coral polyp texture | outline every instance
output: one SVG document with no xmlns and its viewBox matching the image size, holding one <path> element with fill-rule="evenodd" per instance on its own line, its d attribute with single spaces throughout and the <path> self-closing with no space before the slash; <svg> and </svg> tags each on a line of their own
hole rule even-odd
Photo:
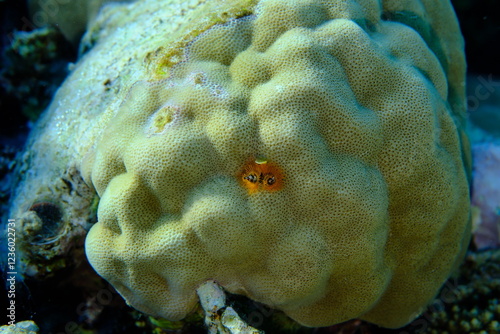
<svg viewBox="0 0 500 334">
<path fill-rule="evenodd" d="M 469 170 L 470 154 L 464 130 L 464 70 L 463 41 L 449 1 L 325 1 L 315 0 L 209 1 L 183 5 L 151 0 L 127 5 L 132 18 L 108 8 L 96 21 L 112 31 L 103 34 L 95 27 L 85 38 L 92 46 L 62 90 L 76 96 L 71 87 L 79 87 L 80 117 L 88 120 L 71 134 L 84 179 L 95 188 L 100 198 L 97 221 L 86 238 L 86 254 L 95 271 L 112 283 L 129 304 L 143 312 L 173 320 L 183 319 L 197 305 L 196 287 L 212 279 L 229 292 L 243 295 L 283 312 L 305 326 L 328 326 L 358 317 L 385 327 L 399 328 L 420 314 L 462 259 L 470 238 Z M 100 87 L 82 88 L 82 83 L 95 83 Z M 92 110 L 88 104 L 91 99 L 99 101 Z M 80 79 L 93 74 L 101 79 Z M 64 108 L 64 100 L 53 108 Z"/>
<path fill-rule="evenodd" d="M 282 310 L 300 323 L 310 326 L 326 326 L 358 317 L 387 327 L 398 327 L 412 320 L 432 298 L 460 259 L 469 239 L 469 202 L 460 119 L 463 112 L 463 62 L 460 37 L 449 3 L 416 2 L 414 7 L 397 7 L 396 2 L 360 1 L 260 1 L 249 14 L 212 25 L 186 43 L 179 61 L 167 68 L 165 79 L 139 82 L 133 86 L 87 160 L 87 175 L 101 197 L 97 224 L 91 229 L 86 242 L 87 256 L 97 272 L 110 281 L 131 305 L 146 313 L 181 320 L 197 303 L 195 289 L 211 278 L 230 291 Z M 256 161 L 254 166 L 279 165 L 286 175 L 277 191 L 264 191 L 270 180 L 263 172 L 240 171 L 251 156 L 263 156 L 269 161 Z M 446 30 L 437 22 L 448 21 Z M 400 22 L 410 20 L 415 27 Z"/>
</svg>

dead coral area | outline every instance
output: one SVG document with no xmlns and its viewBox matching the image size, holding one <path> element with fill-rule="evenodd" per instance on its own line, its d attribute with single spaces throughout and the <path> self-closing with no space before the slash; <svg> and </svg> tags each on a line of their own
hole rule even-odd
<svg viewBox="0 0 500 334">
<path fill-rule="evenodd" d="M 22 253 L 22 271 L 26 276 L 39 277 L 52 276 L 54 271 L 60 268 L 72 267 L 86 261 L 83 251 L 84 239 L 89 228 L 96 221 L 97 199 L 96 195 L 84 182 L 78 170 L 74 167 L 69 167 L 60 178 L 53 183 L 46 193 L 53 194 L 49 197 L 46 195 L 36 202 L 32 204 L 30 208 L 19 217 L 17 230 L 20 240 L 19 249 Z"/>
</svg>

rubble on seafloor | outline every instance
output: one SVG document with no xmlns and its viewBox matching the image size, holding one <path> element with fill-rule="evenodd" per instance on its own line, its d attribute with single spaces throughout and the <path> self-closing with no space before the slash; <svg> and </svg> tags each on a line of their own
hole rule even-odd
<svg viewBox="0 0 500 334">
<path fill-rule="evenodd" d="M 37 325 L 32 321 L 30 320 L 26 320 L 28 321 L 23 321 L 10 325 L 5 325 L 0 327 L 0 334 L 38 334 L 39 329 Z"/>
</svg>

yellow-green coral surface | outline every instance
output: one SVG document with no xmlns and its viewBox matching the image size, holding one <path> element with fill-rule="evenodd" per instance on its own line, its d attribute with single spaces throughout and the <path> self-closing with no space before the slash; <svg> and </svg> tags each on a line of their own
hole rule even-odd
<svg viewBox="0 0 500 334">
<path fill-rule="evenodd" d="M 81 142 L 96 144 L 73 143 L 83 160 L 82 172 L 100 196 L 98 220 L 87 237 L 86 252 L 95 271 L 111 282 L 132 307 L 173 321 L 184 317 L 197 305 L 196 288 L 206 280 L 214 280 L 230 292 L 244 295 L 282 311 L 305 326 L 327 326 L 357 317 L 387 327 L 399 327 L 414 319 L 433 298 L 461 258 L 469 240 L 468 145 L 462 130 L 464 111 L 464 71 L 463 42 L 449 1 L 423 0 L 419 1 L 327 0 L 198 1 L 179 9 L 174 2 L 145 0 L 152 7 L 139 13 L 149 30 L 131 21 L 116 31 L 137 41 L 138 53 L 131 42 L 117 57 L 123 73 L 114 73 L 114 62 L 93 70 L 91 57 L 106 56 L 106 42 L 116 53 L 118 42 L 94 31 L 95 45 L 78 69 L 80 78 L 93 73 L 109 84 L 105 76 L 114 76 L 123 83 L 114 97 L 105 97 L 95 109 L 84 109 L 88 131 L 79 130 Z M 108 12 L 101 24 L 120 26 L 117 13 Z M 254 170 L 280 174 L 276 180 L 264 175 L 248 176 Z M 161 8 L 177 11 L 178 15 L 157 15 Z M 253 191 L 247 190 L 249 181 L 260 185 Z M 131 37 L 136 29 L 143 29 L 141 37 Z M 280 187 L 270 191 L 273 182 L 280 182 Z"/>
</svg>

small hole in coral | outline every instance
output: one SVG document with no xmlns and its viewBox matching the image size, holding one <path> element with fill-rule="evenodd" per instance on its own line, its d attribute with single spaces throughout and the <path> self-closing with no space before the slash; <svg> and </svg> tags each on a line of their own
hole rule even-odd
<svg viewBox="0 0 500 334">
<path fill-rule="evenodd" d="M 42 222 L 42 226 L 37 235 L 33 237 L 32 242 L 34 244 L 44 244 L 53 242 L 59 238 L 63 227 L 62 221 L 63 215 L 61 209 L 56 205 L 50 202 L 42 202 L 33 204 L 28 211 L 34 211 Z"/>
</svg>

